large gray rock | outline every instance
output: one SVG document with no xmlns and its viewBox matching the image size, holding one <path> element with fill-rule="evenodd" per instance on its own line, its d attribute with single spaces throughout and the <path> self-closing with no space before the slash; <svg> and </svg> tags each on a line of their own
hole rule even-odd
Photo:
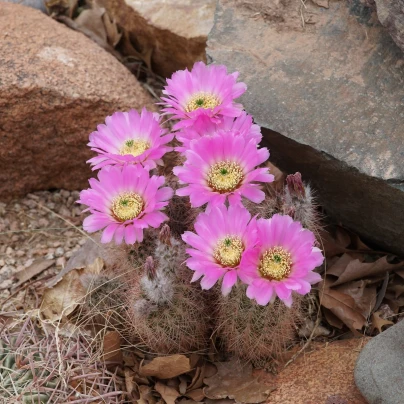
<svg viewBox="0 0 404 404">
<path fill-rule="evenodd" d="M 247 111 L 253 115 L 257 123 L 262 126 L 266 145 L 271 148 L 271 159 L 284 170 L 291 172 L 299 171 L 316 186 L 321 202 L 332 216 L 368 239 L 396 253 L 404 253 L 404 145 L 403 141 L 404 125 L 404 63 L 403 54 L 380 24 L 372 10 L 357 0 L 345 1 L 316 1 L 330 8 L 319 7 L 309 1 L 304 8 L 301 2 L 277 2 L 233 0 L 218 0 L 214 27 L 209 36 L 207 53 L 210 60 L 227 65 L 230 71 L 238 70 L 242 81 L 247 83 L 248 89 L 241 99 Z"/>
<path fill-rule="evenodd" d="M 404 51 L 404 0 L 375 0 L 377 8 L 377 12 L 379 20 L 386 28 L 398 46 Z"/>
<path fill-rule="evenodd" d="M 361 352 L 355 368 L 354 376 L 356 384 L 360 391 L 370 404 L 404 404 L 404 320 L 375 337 L 367 344 Z"/>
</svg>

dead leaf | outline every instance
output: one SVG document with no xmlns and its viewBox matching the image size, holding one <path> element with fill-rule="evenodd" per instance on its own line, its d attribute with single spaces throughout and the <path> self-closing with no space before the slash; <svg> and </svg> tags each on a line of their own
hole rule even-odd
<svg viewBox="0 0 404 404">
<path fill-rule="evenodd" d="M 395 324 L 392 321 L 384 319 L 380 317 L 380 311 L 376 311 L 376 312 L 372 314 L 372 319 L 371 317 L 372 324 L 372 328 L 375 329 L 377 329 L 381 334 L 383 326 Z"/>
<path fill-rule="evenodd" d="M 185 394 L 187 390 L 187 386 L 188 384 L 186 378 L 182 376 L 179 376 L 179 378 L 180 382 L 178 386 L 179 392 L 183 395 Z"/>
<path fill-rule="evenodd" d="M 320 296 L 320 304 L 328 309 L 354 332 L 362 328 L 366 323 L 366 319 L 362 314 L 362 310 L 357 307 L 354 299 L 350 296 L 338 291 L 329 288 L 329 283 L 323 281 L 319 284 Z"/>
<path fill-rule="evenodd" d="M 119 42 L 122 36 L 122 34 L 119 30 L 116 21 L 112 19 L 108 13 L 109 12 L 105 12 L 102 17 L 108 41 L 108 42 L 114 49 Z"/>
<path fill-rule="evenodd" d="M 91 9 L 86 9 L 81 12 L 78 17 L 74 20 L 77 26 L 80 30 L 85 29 L 89 30 L 101 40 L 105 42 L 107 41 L 107 35 L 103 21 L 102 17 L 105 13 L 105 8 L 100 8 L 95 1 Z"/>
<path fill-rule="evenodd" d="M 196 401 L 201 401 L 206 397 L 202 388 L 201 388 L 190 391 L 189 390 L 186 394 L 186 396 Z"/>
<path fill-rule="evenodd" d="M 404 262 L 402 262 L 395 264 L 390 264 L 387 260 L 387 256 L 384 256 L 374 262 L 370 263 L 361 262 L 358 258 L 354 260 L 349 262 L 344 272 L 341 274 L 336 282 L 334 282 L 332 286 L 338 285 L 354 280 L 362 279 L 367 277 L 371 277 L 379 275 L 383 275 L 387 272 L 397 269 L 403 268 Z"/>
<path fill-rule="evenodd" d="M 152 392 L 152 388 L 149 386 L 144 385 L 140 385 L 139 387 L 139 391 L 140 397 L 137 401 L 138 404 L 156 404 L 156 400 L 153 395 Z"/>
<path fill-rule="evenodd" d="M 160 379 L 167 379 L 175 377 L 188 372 L 191 370 L 189 358 L 185 357 L 187 356 L 176 354 L 178 355 L 174 355 L 163 357 L 159 357 L 155 358 L 149 363 L 140 367 L 140 374 L 144 376 L 152 376 L 156 377 Z"/>
<path fill-rule="evenodd" d="M 375 285 L 369 285 L 369 282 L 362 280 L 358 280 L 360 281 L 349 282 L 334 289 L 335 290 L 343 293 L 350 296 L 354 299 L 356 306 L 364 317 L 368 318 L 373 310 L 376 302 L 377 294 Z"/>
<path fill-rule="evenodd" d="M 167 404 L 175 404 L 175 400 L 182 395 L 175 389 L 164 384 L 160 382 L 156 382 L 154 389 L 159 393 L 166 403 Z"/>
<path fill-rule="evenodd" d="M 128 395 L 131 399 L 136 401 L 140 399 L 140 396 L 138 386 L 134 381 L 135 372 L 132 370 L 126 367 L 124 370 L 125 382 L 126 391 Z"/>
<path fill-rule="evenodd" d="M 195 368 L 195 373 L 189 386 L 188 385 L 188 390 L 192 390 L 200 388 L 204 385 L 204 379 L 212 376 L 216 374 L 217 373 L 217 369 L 212 363 L 208 362 L 207 362 L 202 365 L 203 366 Z"/>
<path fill-rule="evenodd" d="M 70 272 L 54 287 L 45 290 L 40 308 L 41 317 L 51 321 L 52 322 L 58 322 L 64 317 L 66 317 L 73 312 L 79 303 L 84 297 L 86 292 L 82 285 L 81 285 L 79 272 L 76 270 Z"/>
<path fill-rule="evenodd" d="M 32 278 L 38 275 L 45 270 L 52 266 L 55 262 L 55 260 L 39 259 L 33 262 L 29 267 L 23 270 L 16 273 L 16 277 L 18 281 L 18 283 L 13 287 L 18 287 Z"/>
<path fill-rule="evenodd" d="M 66 274 L 74 269 L 80 268 L 84 268 L 93 263 L 97 258 L 101 256 L 101 249 L 99 245 L 94 241 L 89 239 L 85 243 L 79 250 L 75 252 L 69 260 L 64 268 L 60 271 L 58 275 L 46 283 L 46 287 L 50 288 L 57 284 Z"/>
<path fill-rule="evenodd" d="M 109 331 L 104 335 L 103 344 L 103 355 L 104 361 L 109 362 L 115 365 L 123 365 L 123 355 L 121 349 L 121 342 L 119 333 L 116 331 Z"/>
<path fill-rule="evenodd" d="M 343 328 L 344 324 L 345 323 L 329 310 L 324 307 L 323 308 L 323 313 L 327 322 L 327 323 L 336 328 L 341 329 Z"/>
<path fill-rule="evenodd" d="M 224 399 L 228 398 L 233 399 L 238 403 L 260 403 L 266 401 L 270 394 L 275 388 L 265 384 L 252 375 L 252 364 L 241 365 L 237 359 L 228 362 L 214 363 L 219 371 L 213 376 L 204 380 L 207 387 L 204 388 L 205 397 L 212 399 Z"/>
<path fill-rule="evenodd" d="M 53 322 L 59 321 L 73 312 L 78 305 L 84 298 L 87 292 L 80 280 L 81 276 L 94 275 L 98 275 L 101 271 L 104 265 L 103 259 L 97 257 L 92 264 L 88 265 L 84 268 L 76 268 L 66 273 L 64 277 L 55 284 L 53 281 L 54 286 L 46 289 L 43 295 L 40 311 L 42 317 Z"/>
</svg>

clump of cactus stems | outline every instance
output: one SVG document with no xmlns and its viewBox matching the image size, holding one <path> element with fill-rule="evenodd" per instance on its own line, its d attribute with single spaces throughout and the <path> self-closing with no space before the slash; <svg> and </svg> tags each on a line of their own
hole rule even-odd
<svg viewBox="0 0 404 404">
<path fill-rule="evenodd" d="M 149 229 L 145 233 L 145 237 L 142 243 L 131 246 L 107 246 L 103 252 L 103 258 L 112 269 L 100 276 L 82 279 L 83 286 L 88 290 L 85 306 L 90 318 L 96 319 L 98 325 L 104 324 L 117 330 L 125 340 L 148 352 L 160 354 L 200 351 L 205 349 L 209 333 L 207 325 L 209 318 L 205 303 L 205 292 L 201 291 L 199 286 L 190 282 L 192 274 L 184 264 L 186 256 L 184 242 L 172 236 L 169 225 L 164 225 L 161 230 Z"/>
<path fill-rule="evenodd" d="M 191 274 L 184 264 L 185 256 L 185 247 L 183 243 L 171 236 L 169 227 L 164 225 L 156 242 L 154 253 L 146 258 L 143 267 L 143 273 L 139 282 L 133 282 L 128 292 L 127 305 L 129 320 L 128 336 L 140 348 L 156 354 L 183 353 L 202 350 L 206 348 L 208 315 L 205 305 L 204 294 L 197 285 L 190 283 Z"/>
<path fill-rule="evenodd" d="M 56 334 L 55 329 L 49 328 L 41 329 L 38 319 L 25 316 L 13 318 L 10 324 L 3 325 L 0 334 L 0 403 L 40 404 L 45 403 L 60 404 L 70 402 L 88 402 L 93 400 L 95 396 L 101 401 L 111 403 L 118 403 L 122 402 L 123 379 L 112 372 L 108 371 L 101 362 L 95 362 L 93 344 L 83 336 L 75 337 L 65 337 L 62 333 Z"/>
<path fill-rule="evenodd" d="M 260 367 L 272 359 L 281 361 L 283 353 L 295 343 L 296 339 L 297 329 L 302 320 L 303 314 L 302 297 L 296 294 L 291 308 L 286 307 L 284 303 L 277 298 L 274 303 L 264 306 L 258 305 L 255 301 L 248 298 L 245 291 L 245 285 L 240 284 L 233 288 L 231 293 L 227 296 L 218 295 L 218 305 L 216 315 L 216 334 L 224 350 Z"/>
<path fill-rule="evenodd" d="M 305 184 L 302 180 L 302 175 L 298 172 L 297 173 L 286 176 L 286 185 L 279 191 L 275 190 L 272 184 L 265 184 L 264 189 L 267 196 L 261 204 L 246 203 L 250 212 L 264 218 L 269 218 L 278 213 L 291 216 L 295 220 L 300 222 L 303 227 L 317 234 L 320 228 L 320 218 L 318 209 L 313 192 L 309 184 Z"/>
<path fill-rule="evenodd" d="M 245 285 L 238 285 L 228 296 L 218 295 L 218 305 L 216 319 L 216 333 L 224 349 L 256 365 L 260 365 L 271 359 L 280 359 L 282 355 L 296 340 L 297 329 L 301 323 L 305 309 L 307 296 L 300 296 L 295 293 L 292 307 L 288 308 L 277 297 L 272 304 L 261 306 L 246 296 Z M 315 234 L 317 234 L 320 226 L 319 213 L 310 186 L 303 183 L 300 172 L 287 176 L 284 188 L 280 191 L 275 191 L 270 184 L 266 186 L 266 192 L 268 196 L 260 205 L 254 204 L 248 204 L 248 209 L 259 217 L 269 218 L 278 213 L 289 215 Z"/>
</svg>

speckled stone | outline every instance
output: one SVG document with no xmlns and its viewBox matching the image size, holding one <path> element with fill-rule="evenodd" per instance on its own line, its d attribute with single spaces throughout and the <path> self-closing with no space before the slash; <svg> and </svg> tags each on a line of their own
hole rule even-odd
<svg viewBox="0 0 404 404">
<path fill-rule="evenodd" d="M 213 22 L 216 0 L 101 0 L 108 11 L 124 29 L 132 35 L 140 51 L 146 54 L 151 51 L 152 69 L 163 77 L 168 77 L 178 69 L 191 68 L 196 61 L 206 60 L 205 48 L 208 34 L 213 26 Z"/>
<path fill-rule="evenodd" d="M 278 376 L 265 375 L 269 383 L 273 383 L 276 388 L 269 397 L 267 404 L 363 404 L 367 403 L 355 385 L 353 373 L 356 360 L 367 339 L 349 339 L 325 344 L 313 342 L 307 352 L 301 355 L 285 369 L 280 368 Z"/>
<path fill-rule="evenodd" d="M 356 384 L 364 396 L 370 404 L 404 404 L 404 322 L 403 320 L 375 337 L 368 343 L 359 356 L 355 369 L 355 380 Z"/>
<path fill-rule="evenodd" d="M 404 51 L 404 0 L 375 0 L 376 5 L 377 9 L 377 14 L 380 21 L 386 28 L 398 46 Z"/>
<path fill-rule="evenodd" d="M 77 189 L 87 186 L 91 171 L 86 162 L 93 154 L 87 146 L 89 134 L 113 112 L 146 106 L 152 107 L 153 101 L 130 72 L 113 57 L 85 36 L 66 27 L 37 10 L 12 3 L 0 2 L 0 199 L 6 199 L 36 190 L 56 188 Z"/>
<path fill-rule="evenodd" d="M 360 0 L 322 2 L 329 8 L 320 7 L 313 2 L 286 1 L 278 2 L 235 0 L 219 0 L 215 17 L 215 24 L 209 36 L 207 52 L 210 61 L 226 64 L 230 71 L 240 70 L 240 80 L 247 82 L 248 90 L 240 99 L 246 109 L 262 127 L 266 144 L 271 150 L 271 158 L 277 166 L 288 172 L 300 171 L 306 181 L 310 181 L 318 191 L 320 201 L 330 215 L 367 239 L 390 251 L 404 255 L 404 138 L 404 55 L 378 20 L 375 11 Z"/>
</svg>

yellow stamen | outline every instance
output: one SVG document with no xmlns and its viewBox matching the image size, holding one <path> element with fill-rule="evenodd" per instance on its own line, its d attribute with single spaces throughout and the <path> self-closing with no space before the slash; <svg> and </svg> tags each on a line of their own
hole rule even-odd
<svg viewBox="0 0 404 404">
<path fill-rule="evenodd" d="M 243 171 L 240 165 L 234 162 L 227 161 L 223 161 L 217 163 L 212 166 L 208 172 L 207 177 L 207 181 L 209 186 L 216 192 L 223 193 L 227 192 L 232 191 L 237 188 L 240 183 L 244 177 Z"/>
<path fill-rule="evenodd" d="M 197 92 L 189 99 L 185 106 L 185 112 L 191 112 L 199 108 L 208 109 L 212 109 L 221 104 L 221 102 L 218 97 L 213 94 L 204 92 Z"/>
<path fill-rule="evenodd" d="M 231 236 L 227 236 L 220 240 L 215 248 L 213 256 L 218 262 L 224 266 L 230 267 L 234 267 L 240 263 L 241 258 L 244 248 L 242 241 L 239 237 Z"/>
<path fill-rule="evenodd" d="M 142 139 L 129 139 L 127 140 L 126 140 L 123 146 L 120 150 L 120 155 L 125 155 L 130 154 L 136 157 L 140 155 L 150 148 L 150 144 L 146 141 Z"/>
<path fill-rule="evenodd" d="M 114 216 L 117 220 L 123 222 L 127 220 L 131 220 L 137 217 L 142 212 L 144 203 L 141 196 L 133 192 L 125 192 L 116 197 L 113 201 L 111 209 Z"/>
<path fill-rule="evenodd" d="M 292 262 L 290 253 L 281 247 L 273 247 L 265 252 L 261 258 L 258 267 L 261 276 L 269 280 L 274 280 L 279 281 L 284 279 L 288 277 L 291 271 Z"/>
</svg>

